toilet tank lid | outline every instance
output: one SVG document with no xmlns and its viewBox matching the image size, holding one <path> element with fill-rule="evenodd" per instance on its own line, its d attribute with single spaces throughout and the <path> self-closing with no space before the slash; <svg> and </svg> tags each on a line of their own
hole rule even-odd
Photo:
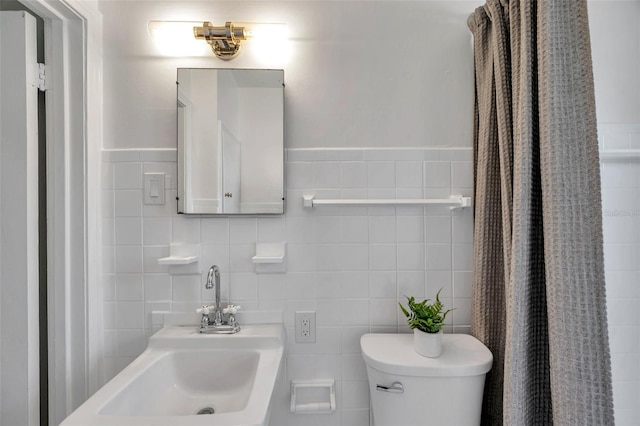
<svg viewBox="0 0 640 426">
<path fill-rule="evenodd" d="M 437 358 L 430 358 L 419 355 L 413 348 L 413 334 L 366 334 L 361 337 L 361 348 L 365 362 L 368 366 L 386 373 L 410 376 L 471 376 L 485 374 L 491 369 L 493 357 L 488 348 L 472 336 L 463 334 L 443 334 L 443 348 L 441 356 Z"/>
</svg>

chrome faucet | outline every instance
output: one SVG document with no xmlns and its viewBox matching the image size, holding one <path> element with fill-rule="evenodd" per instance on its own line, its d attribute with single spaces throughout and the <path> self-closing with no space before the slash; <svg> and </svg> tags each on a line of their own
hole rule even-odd
<svg viewBox="0 0 640 426">
<path fill-rule="evenodd" d="M 220 308 L 220 276 L 219 267 L 216 265 L 212 265 L 210 268 L 207 276 L 207 280 L 205 285 L 205 289 L 210 289 L 215 288 L 215 302 L 213 307 L 214 309 L 214 318 L 213 325 L 222 325 L 222 312 Z"/>
<path fill-rule="evenodd" d="M 215 288 L 215 301 L 213 306 L 205 305 L 195 311 L 202 314 L 201 323 L 198 333 L 217 334 L 230 334 L 240 332 L 240 328 L 234 316 L 241 307 L 230 304 L 225 308 L 221 310 L 220 301 L 220 273 L 218 265 L 212 265 L 209 269 L 205 285 L 205 289 L 210 289 Z M 228 320 L 223 322 L 223 314 L 228 315 Z M 213 314 L 213 319 L 212 321 L 209 314 Z"/>
</svg>

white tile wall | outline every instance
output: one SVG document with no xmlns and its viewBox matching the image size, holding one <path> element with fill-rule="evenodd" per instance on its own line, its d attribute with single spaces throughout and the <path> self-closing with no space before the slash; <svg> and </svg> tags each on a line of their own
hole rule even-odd
<svg viewBox="0 0 640 426">
<path fill-rule="evenodd" d="M 640 424 L 640 158 L 607 160 L 601 162 L 602 182 L 604 247 L 610 343 L 611 350 L 615 416 L 617 426 L 628 426 Z M 600 144 L 604 150 L 633 149 L 640 148 L 634 141 L 640 140 L 640 125 L 599 124 Z"/>
<path fill-rule="evenodd" d="M 360 355 L 359 336 L 369 332 L 404 332 L 409 331 L 396 304 L 407 296 L 432 297 L 442 287 L 443 302 L 454 309 L 447 332 L 468 332 L 470 319 L 472 215 L 470 210 L 450 212 L 447 207 L 380 207 L 322 207 L 310 211 L 302 208 L 302 194 L 314 193 L 317 197 L 358 198 L 407 198 L 440 197 L 455 193 L 471 195 L 471 149 L 292 149 L 287 152 L 287 204 L 285 216 L 212 218 L 187 217 L 175 214 L 176 176 L 175 152 L 168 150 L 126 150 L 104 151 L 105 172 L 103 225 L 105 249 L 104 303 L 105 307 L 105 379 L 111 378 L 145 348 L 149 335 L 155 331 L 150 317 L 153 310 L 190 311 L 214 296 L 203 288 L 208 265 L 218 264 L 222 272 L 222 300 L 243 305 L 244 309 L 283 309 L 288 336 L 293 336 L 293 316 L 296 309 L 317 311 L 317 343 L 297 345 L 290 337 L 286 357 L 286 379 L 331 377 L 337 380 L 338 410 L 333 416 L 295 416 L 288 413 L 284 403 L 274 415 L 280 424 L 300 425 L 304 424 L 369 425 L 369 401 L 365 366 Z M 203 275 L 171 275 L 168 267 L 157 265 L 156 258 L 168 256 L 170 243 L 201 243 Z M 256 274 L 251 260 L 257 241 L 288 241 L 286 274 Z M 151 171 L 167 173 L 166 206 L 142 205 L 142 173 Z"/>
</svg>

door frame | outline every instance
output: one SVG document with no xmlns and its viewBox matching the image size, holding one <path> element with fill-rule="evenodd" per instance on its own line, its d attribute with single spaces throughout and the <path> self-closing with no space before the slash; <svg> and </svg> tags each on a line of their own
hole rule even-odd
<svg viewBox="0 0 640 426">
<path fill-rule="evenodd" d="M 47 67 L 47 89 L 46 98 L 47 120 L 47 223 L 48 282 L 49 388 L 49 419 L 51 424 L 58 424 L 102 385 L 102 269 L 100 205 L 101 201 L 102 95 L 102 16 L 98 10 L 97 1 L 75 0 L 19 0 L 45 20 L 45 63 Z"/>
</svg>

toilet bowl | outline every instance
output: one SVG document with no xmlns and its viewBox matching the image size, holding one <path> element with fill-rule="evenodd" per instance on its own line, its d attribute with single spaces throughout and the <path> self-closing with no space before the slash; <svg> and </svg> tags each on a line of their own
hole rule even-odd
<svg viewBox="0 0 640 426">
<path fill-rule="evenodd" d="M 364 334 L 361 339 L 362 352 L 367 368 L 374 426 L 461 425 L 480 425 L 480 420 L 484 383 L 486 374 L 491 368 L 493 358 L 491 352 L 479 341 L 470 335 L 456 334 L 443 334 L 443 354 L 437 358 L 425 358 L 414 351 L 412 334 Z"/>
</svg>

